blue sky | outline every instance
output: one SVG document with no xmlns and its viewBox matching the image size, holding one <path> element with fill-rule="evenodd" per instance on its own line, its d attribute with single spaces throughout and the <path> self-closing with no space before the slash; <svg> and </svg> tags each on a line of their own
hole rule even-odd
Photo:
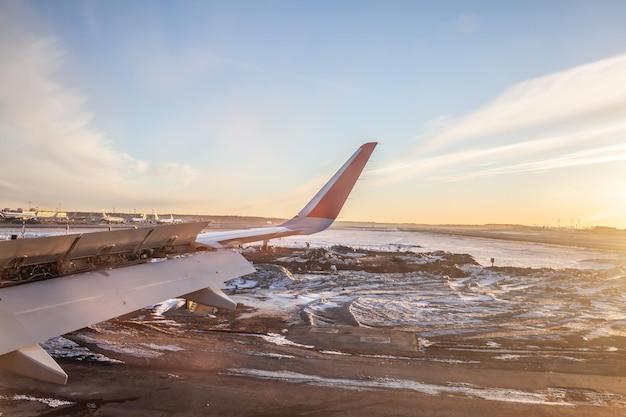
<svg viewBox="0 0 626 417">
<path fill-rule="evenodd" d="M 363 140 L 380 140 L 371 169 L 345 214 L 347 219 L 433 223 L 464 223 L 503 222 L 554 224 L 558 218 L 582 218 L 584 223 L 626 225 L 626 215 L 618 214 L 626 199 L 615 177 L 623 174 L 624 159 L 607 160 L 606 154 L 622 153 L 618 115 L 611 116 L 608 106 L 618 114 L 624 96 L 612 97 L 608 86 L 595 107 L 581 109 L 588 121 L 576 130 L 568 130 L 562 115 L 577 114 L 579 108 L 565 109 L 550 120 L 495 128 L 493 132 L 477 132 L 475 142 L 462 132 L 474 114 L 483 127 L 482 110 L 498 115 L 497 102 L 523 101 L 531 110 L 548 103 L 569 103 L 559 86 L 577 73 L 533 87 L 523 83 L 618 57 L 626 52 L 626 3 L 621 1 L 453 2 L 352 2 L 252 1 L 246 2 L 38 1 L 3 6 L 16 27 L 10 29 L 25 45 L 43 39 L 51 41 L 51 69 L 42 71 L 73 103 L 72 112 L 81 114 L 80 128 L 88 130 L 108 152 L 126 154 L 143 177 L 136 179 L 126 166 L 116 179 L 142 188 L 142 193 L 108 193 L 109 199 L 94 198 L 93 206 L 148 209 L 155 204 L 167 210 L 289 216 Z M 590 142 L 607 148 L 598 160 L 553 168 L 526 169 L 541 162 L 536 152 L 508 162 L 506 166 L 524 166 L 514 172 L 501 169 L 489 174 L 473 159 L 467 172 L 454 167 L 422 172 L 414 166 L 458 153 L 529 142 L 553 135 L 570 135 L 599 126 L 614 128 L 611 135 L 550 147 L 551 160 L 594 149 Z M 32 187 L 31 198 L 16 192 L 12 202 L 31 200 L 43 205 L 88 206 L 90 200 L 60 189 L 47 195 Z M 609 188 L 594 196 L 595 205 L 576 204 L 577 193 L 596 189 L 608 177 Z M 592 95 L 594 78 L 606 79 L 602 64 L 595 66 L 586 85 L 573 85 Z M 536 95 L 533 89 L 555 90 L 559 97 Z M 461 130 L 452 141 L 439 139 L 453 129 Z M 614 82 L 619 83 L 619 71 L 613 70 Z M 395 202 L 389 210 L 380 201 Z M 574 177 L 582 189 L 571 188 Z M 519 213 L 519 204 L 529 209 Z"/>
</svg>

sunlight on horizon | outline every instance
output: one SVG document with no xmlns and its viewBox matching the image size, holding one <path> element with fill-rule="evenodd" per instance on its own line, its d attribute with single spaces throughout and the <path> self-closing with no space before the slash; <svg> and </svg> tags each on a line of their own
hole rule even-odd
<svg viewBox="0 0 626 417">
<path fill-rule="evenodd" d="M 67 210 L 162 212 L 279 217 L 292 217 L 359 145 L 371 139 L 381 142 L 340 219 L 345 220 L 429 224 L 506 224 L 606 226 L 626 228 L 626 30 L 613 15 L 594 9 L 598 24 L 588 29 L 599 39 L 611 37 L 613 43 L 573 51 L 562 49 L 582 36 L 564 23 L 563 39 L 555 38 L 542 21 L 535 30 L 525 29 L 526 49 L 536 48 L 536 60 L 525 50 L 510 56 L 507 42 L 518 38 L 518 29 L 499 27 L 496 22 L 515 13 L 509 8 L 442 8 L 438 16 L 423 16 L 423 29 L 396 15 L 386 16 L 400 28 L 386 31 L 369 52 L 370 37 L 342 38 L 343 23 L 330 19 L 324 27 L 321 17 L 286 8 L 283 20 L 255 7 L 232 16 L 229 6 L 182 5 L 178 17 L 165 19 L 169 7 L 130 6 L 129 16 L 148 16 L 145 20 L 126 19 L 118 6 L 94 2 L 82 10 L 70 2 L 54 8 L 42 2 L 0 4 L 0 133 L 4 157 L 0 170 L 1 207 L 58 207 Z M 353 29 L 376 26 L 377 14 L 368 9 L 345 25 Z M 559 17 L 567 23 L 584 19 L 573 6 Z M 322 51 L 310 34 L 338 40 Z M 265 24 L 249 25 L 257 13 L 263 14 Z M 380 63 L 386 60 L 396 68 L 386 73 Z M 465 58 L 458 55 L 459 44 L 469 52 Z M 300 28 L 286 37 L 291 22 Z M 420 40 L 429 36 L 438 42 L 424 44 Z"/>
</svg>

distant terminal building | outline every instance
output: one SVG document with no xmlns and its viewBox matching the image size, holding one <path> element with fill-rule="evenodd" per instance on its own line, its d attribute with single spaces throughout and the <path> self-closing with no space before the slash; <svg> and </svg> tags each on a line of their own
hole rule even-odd
<svg viewBox="0 0 626 417">
<path fill-rule="evenodd" d="M 0 220 L 2 221 L 15 223 L 16 222 L 36 223 L 41 222 L 64 222 L 68 221 L 68 214 L 65 212 L 49 210 L 41 210 L 36 208 L 32 208 L 27 210 L 20 208 L 14 209 L 6 208 L 1 210 L 0 211 Z"/>
<path fill-rule="evenodd" d="M 65 220 L 69 217 L 68 216 L 66 212 L 47 210 L 38 210 L 36 213 L 37 218 L 44 220 L 48 219 L 53 220 Z"/>
</svg>

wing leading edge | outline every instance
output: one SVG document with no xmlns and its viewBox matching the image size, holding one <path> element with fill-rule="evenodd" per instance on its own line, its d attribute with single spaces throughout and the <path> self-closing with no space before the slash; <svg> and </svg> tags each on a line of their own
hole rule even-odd
<svg viewBox="0 0 626 417">
<path fill-rule="evenodd" d="M 79 273 L 7 287 L 0 287 L 0 367 L 32 378 L 55 383 L 65 383 L 67 375 L 39 345 L 49 338 L 122 315 L 169 298 L 182 296 L 195 301 L 224 308 L 234 308 L 236 303 L 220 291 L 225 281 L 253 272 L 255 268 L 239 254 L 223 247 L 293 235 L 312 234 L 328 228 L 336 218 L 377 144 L 372 142 L 361 146 L 296 216 L 279 226 L 207 233 L 197 235 L 197 242 L 215 249 L 186 257 L 103 270 Z M 153 235 L 166 232 L 164 227 L 149 232 L 141 242 L 142 246 Z M 68 253 L 74 249 L 79 240 L 89 241 L 88 233 L 73 239 L 75 243 L 69 245 Z M 105 246 L 109 251 L 125 242 L 117 242 Z M 42 238 L 58 245 L 57 238 Z M 106 235 L 115 241 L 115 231 Z"/>
</svg>

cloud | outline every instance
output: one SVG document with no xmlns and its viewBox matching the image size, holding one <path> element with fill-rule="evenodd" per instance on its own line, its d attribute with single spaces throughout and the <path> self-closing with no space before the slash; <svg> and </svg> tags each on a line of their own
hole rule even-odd
<svg viewBox="0 0 626 417">
<path fill-rule="evenodd" d="M 188 165 L 171 162 L 159 164 L 140 160 L 116 148 L 104 133 L 94 127 L 86 99 L 80 92 L 58 80 L 58 74 L 63 69 L 64 59 L 63 49 L 55 38 L 34 36 L 23 30 L 30 25 L 23 13 L 5 4 L 0 11 L 0 132 L 2 155 L 0 170 L 2 196 L 5 203 L 23 204 L 28 199 L 47 206 L 63 202 L 73 207 L 96 207 L 100 205 L 119 204 L 131 205 L 147 201 L 156 204 L 168 204 L 177 192 L 184 192 L 184 187 L 192 182 L 196 176 L 195 169 Z"/>
<path fill-rule="evenodd" d="M 457 18 L 455 25 L 457 31 L 461 33 L 468 34 L 474 33 L 479 28 L 480 24 L 480 18 L 476 14 L 470 13 L 465 14 L 461 15 Z"/>
<path fill-rule="evenodd" d="M 589 165 L 621 160 L 618 156 L 611 158 L 609 153 L 618 150 L 616 155 L 621 155 L 622 144 L 626 143 L 626 124 L 623 116 L 626 110 L 626 55 L 620 55 L 589 64 L 522 82 L 513 86 L 484 106 L 462 117 L 440 121 L 423 135 L 416 151 L 409 158 L 401 158 L 374 172 L 382 182 L 397 182 L 423 174 L 434 180 L 460 180 L 491 175 L 516 174 L 534 171 L 545 171 L 580 165 Z M 603 149 L 604 157 L 594 152 L 595 148 Z"/>
<path fill-rule="evenodd" d="M 498 166 L 481 170 L 455 175 L 438 177 L 437 180 L 448 181 L 457 181 L 492 175 L 496 175 L 518 173 L 529 173 L 569 167 L 599 164 L 622 161 L 626 161 L 626 143 L 579 151 L 554 157 L 507 165 Z"/>
</svg>

